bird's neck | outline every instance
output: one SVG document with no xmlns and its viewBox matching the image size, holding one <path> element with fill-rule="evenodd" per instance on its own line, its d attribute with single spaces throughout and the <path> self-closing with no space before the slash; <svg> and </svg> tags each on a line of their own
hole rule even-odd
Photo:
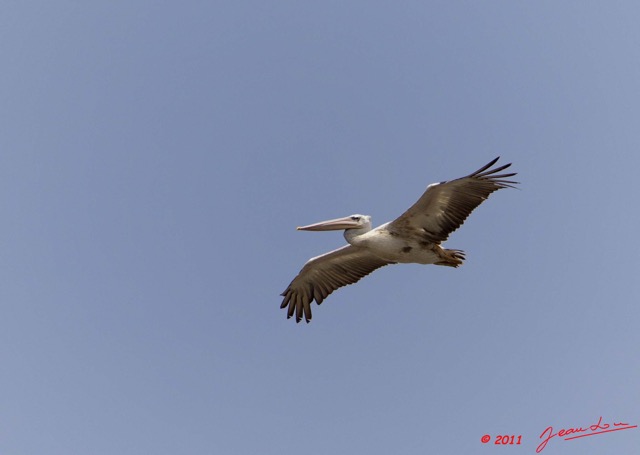
<svg viewBox="0 0 640 455">
<path fill-rule="evenodd" d="M 344 236 L 348 243 L 355 246 L 359 243 L 360 238 L 358 238 L 372 229 L 369 225 L 368 227 L 364 227 L 356 229 L 348 229 L 344 231 Z"/>
</svg>

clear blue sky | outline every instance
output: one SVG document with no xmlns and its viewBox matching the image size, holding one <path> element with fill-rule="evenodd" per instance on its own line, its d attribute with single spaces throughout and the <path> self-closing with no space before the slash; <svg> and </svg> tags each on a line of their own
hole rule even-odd
<svg viewBox="0 0 640 455">
<path fill-rule="evenodd" d="M 543 429 L 588 426 L 602 420 L 640 424 L 640 229 L 638 172 L 640 165 L 640 7 L 636 2 L 364 2 L 207 2 L 22 2 L 6 1 L 0 9 L 0 211 L 0 453 L 4 455 L 342 454 L 453 454 L 534 453 Z M 458 269 L 413 265 L 387 267 L 327 298 L 308 325 L 286 320 L 279 295 L 307 259 L 344 244 L 341 234 L 296 232 L 296 226 L 355 213 L 371 214 L 375 225 L 394 219 L 418 198 L 429 183 L 464 176 L 500 154 L 519 174 L 521 189 L 496 192 L 445 245 L 467 251 L 466 265 Z M 544 454 L 631 454 L 640 448 L 640 428 L 567 441 L 552 439 Z M 496 448 L 494 436 L 522 435 L 521 447 Z M 493 437 L 490 445 L 479 442 L 484 433 Z"/>
</svg>

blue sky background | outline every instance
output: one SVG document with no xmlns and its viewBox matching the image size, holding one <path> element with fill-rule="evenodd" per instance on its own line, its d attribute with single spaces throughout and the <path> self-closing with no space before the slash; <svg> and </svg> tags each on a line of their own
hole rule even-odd
<svg viewBox="0 0 640 455">
<path fill-rule="evenodd" d="M 3 216 L 0 225 L 0 451 L 3 455 L 297 453 L 429 454 L 534 453 L 543 429 L 587 426 L 602 420 L 640 424 L 640 316 L 638 172 L 640 157 L 640 7 L 636 2 L 364 2 L 206 2 L 22 2 L 6 1 L 0 8 L 0 207 Z M 307 259 L 344 244 L 341 234 L 296 232 L 296 226 L 353 213 L 371 214 L 375 225 L 394 219 L 418 198 L 429 183 L 464 176 L 500 154 L 518 172 L 521 189 L 495 193 L 445 245 L 466 250 L 468 259 L 461 269 L 413 265 L 387 267 L 336 293 L 314 310 L 313 323 L 296 325 L 279 307 L 281 293 Z M 568 441 L 553 439 L 543 454 L 633 454 L 640 445 L 640 428 Z M 493 437 L 522 434 L 521 447 L 496 448 Z M 484 433 L 493 436 L 490 445 L 479 442 Z"/>
</svg>

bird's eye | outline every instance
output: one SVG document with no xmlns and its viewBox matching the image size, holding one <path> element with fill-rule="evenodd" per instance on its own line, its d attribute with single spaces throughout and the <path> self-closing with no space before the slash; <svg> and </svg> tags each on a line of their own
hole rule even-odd
<svg viewBox="0 0 640 455">
<path fill-rule="evenodd" d="M 359 221 L 361 218 L 358 216 L 353 216 L 350 218 L 354 221 Z"/>
</svg>

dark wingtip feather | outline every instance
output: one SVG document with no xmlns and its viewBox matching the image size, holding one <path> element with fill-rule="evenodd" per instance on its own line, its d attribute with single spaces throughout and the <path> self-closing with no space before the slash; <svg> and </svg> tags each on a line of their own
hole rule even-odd
<svg viewBox="0 0 640 455">
<path fill-rule="evenodd" d="M 499 160 L 500 156 L 497 157 L 487 164 L 470 175 L 473 175 L 481 173 L 492 166 Z"/>
</svg>

